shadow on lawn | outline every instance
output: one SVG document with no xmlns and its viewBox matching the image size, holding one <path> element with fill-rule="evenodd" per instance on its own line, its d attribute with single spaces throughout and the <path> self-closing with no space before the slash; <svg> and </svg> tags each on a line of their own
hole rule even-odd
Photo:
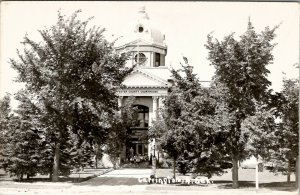
<svg viewBox="0 0 300 195">
<path fill-rule="evenodd" d="M 17 178 L 13 176 L 13 177 L 8 176 L 10 175 L 4 174 L 0 174 L 0 181 L 7 181 L 22 182 L 27 183 L 44 182 L 52 182 L 50 178 L 40 178 L 36 177 L 27 179 L 28 178 L 22 178 L 24 179 L 20 180 Z M 59 182 L 75 183 L 79 183 L 84 182 L 93 178 L 97 176 L 90 176 L 88 177 L 81 178 L 77 177 L 71 177 L 59 178 Z"/>
<path fill-rule="evenodd" d="M 295 183 L 296 182 L 292 182 L 289 184 L 286 182 L 271 182 L 269 183 L 259 183 L 259 188 L 265 188 L 273 190 L 286 191 L 292 191 L 296 190 Z M 218 188 L 223 189 L 232 189 L 232 181 L 224 180 L 217 180 L 219 181 L 214 181 L 214 184 L 217 184 Z M 255 182 L 253 181 L 239 181 L 239 184 L 240 188 L 255 188 Z"/>
<path fill-rule="evenodd" d="M 83 182 L 77 185 L 87 186 L 86 185 L 92 186 L 107 185 L 115 186 L 118 185 L 129 185 L 127 186 L 136 185 L 145 185 L 145 183 L 139 183 L 137 178 L 126 178 L 118 177 L 120 178 L 110 177 L 96 177 L 84 182 Z"/>
<path fill-rule="evenodd" d="M 63 178 L 59 178 L 59 182 L 74 183 L 80 183 L 91 179 L 97 176 L 89 176 L 91 177 L 79 178 L 69 177 Z M 41 182 L 52 182 L 50 178 L 30 178 L 28 179 L 23 179 L 21 182 L 30 183 Z M 13 181 L 18 182 L 20 182 L 18 179 L 13 179 Z"/>
<path fill-rule="evenodd" d="M 85 169 L 85 172 L 75 173 L 74 173 L 67 177 L 61 177 L 59 178 L 59 182 L 74 183 L 81 183 L 89 180 L 102 174 L 106 173 L 111 170 L 110 169 L 106 169 L 102 171 L 98 171 L 103 169 Z M 28 179 L 26 178 L 26 174 L 25 176 L 21 181 L 15 176 L 11 176 L 2 169 L 0 169 L 0 182 L 3 181 L 26 182 L 25 183 L 45 182 L 52 182 L 48 175 L 38 175 Z"/>
</svg>

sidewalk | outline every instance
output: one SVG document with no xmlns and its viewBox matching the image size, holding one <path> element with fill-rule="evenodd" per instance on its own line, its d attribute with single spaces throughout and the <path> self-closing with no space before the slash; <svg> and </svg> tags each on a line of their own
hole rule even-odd
<svg viewBox="0 0 300 195">
<path fill-rule="evenodd" d="M 67 177 L 69 178 L 90 178 L 98 176 L 109 173 L 110 172 L 114 169 L 110 168 L 107 168 L 109 169 L 84 169 L 83 171 L 75 172 L 74 172 Z"/>
<path fill-rule="evenodd" d="M 122 169 L 114 170 L 105 174 L 104 174 L 98 177 L 114 177 L 121 178 L 119 177 L 128 178 L 139 178 L 146 177 L 148 178 L 151 174 L 151 169 L 147 169 L 129 168 L 125 168 L 127 169 Z"/>
<path fill-rule="evenodd" d="M 170 194 L 179 195 L 183 194 L 194 195 L 198 194 L 213 195 L 255 195 L 259 194 L 264 195 L 296 195 L 297 193 L 296 191 L 292 192 L 278 191 L 274 191 L 266 190 L 262 189 L 257 192 L 254 190 L 239 189 L 235 190 L 231 189 L 220 189 L 196 188 L 176 186 L 164 186 L 164 187 L 156 185 L 150 186 L 145 185 L 133 186 L 85 186 L 76 186 L 72 185 L 70 186 L 62 185 L 64 186 L 56 185 L 56 188 L 49 188 L 49 185 L 45 188 L 17 188 L 1 188 L 0 195 L 19 195 L 24 194 L 28 195 L 39 194 L 53 194 L 57 195 L 72 194 L 90 195 L 103 194 L 115 195 L 136 194 L 145 194 L 149 195 L 164 194 Z"/>
</svg>

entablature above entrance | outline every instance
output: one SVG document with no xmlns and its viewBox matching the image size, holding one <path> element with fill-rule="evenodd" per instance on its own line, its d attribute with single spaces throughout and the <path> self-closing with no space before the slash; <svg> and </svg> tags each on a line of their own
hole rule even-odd
<svg viewBox="0 0 300 195">
<path fill-rule="evenodd" d="M 168 88 L 124 88 L 126 89 L 121 89 L 117 91 L 117 95 L 120 96 L 167 96 L 168 94 Z"/>
</svg>

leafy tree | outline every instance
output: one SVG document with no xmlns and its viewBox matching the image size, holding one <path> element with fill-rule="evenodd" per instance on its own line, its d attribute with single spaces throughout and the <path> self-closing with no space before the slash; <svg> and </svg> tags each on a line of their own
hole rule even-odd
<svg viewBox="0 0 300 195">
<path fill-rule="evenodd" d="M 168 157 L 170 157 L 173 161 L 173 178 L 175 178 L 176 168 L 176 162 L 179 156 L 179 152 L 176 146 L 176 141 L 172 129 L 168 129 L 171 127 L 166 125 L 168 124 L 167 123 L 166 118 L 168 117 L 166 111 L 165 113 L 165 109 L 162 110 L 162 115 L 158 115 L 157 119 L 156 120 L 152 122 L 152 126 L 149 127 L 149 129 L 148 133 L 149 139 L 155 139 L 156 143 L 159 143 L 163 151 L 163 152 L 167 153 Z M 165 101 L 165 108 L 169 108 L 167 107 L 175 104 L 166 105 L 166 99 Z M 171 122 L 169 122 L 169 125 L 171 125 Z"/>
<path fill-rule="evenodd" d="M 273 59 L 272 50 L 276 44 L 271 43 L 275 36 L 275 31 L 277 27 L 271 29 L 267 27 L 260 33 L 255 32 L 251 22 L 249 20 L 247 31 L 241 36 L 239 40 L 234 39 L 234 34 L 227 35 L 223 41 L 213 40 L 212 36 L 208 34 L 208 40 L 206 46 L 209 52 L 208 58 L 216 70 L 214 80 L 217 82 L 222 83 L 227 90 L 226 106 L 231 117 L 231 123 L 229 126 L 226 145 L 227 154 L 231 156 L 233 167 L 232 171 L 233 173 L 233 188 L 238 188 L 238 160 L 242 160 L 246 157 L 247 153 L 245 150 L 246 142 L 242 132 L 241 124 L 247 117 L 255 114 L 256 110 L 255 102 L 267 102 L 269 97 L 270 92 L 268 89 L 271 83 L 267 78 L 269 71 L 266 66 L 272 63 Z"/>
<path fill-rule="evenodd" d="M 131 127 L 132 127 L 136 124 L 137 120 L 137 110 L 134 106 L 135 97 L 130 97 L 125 100 L 125 101 L 123 106 L 121 107 L 119 112 L 115 112 L 115 116 L 111 119 L 112 121 L 109 131 L 108 138 L 106 144 L 106 148 L 105 152 L 109 154 L 110 159 L 112 162 L 115 169 L 117 167 L 116 166 L 119 160 L 121 164 L 122 159 L 121 155 L 123 151 L 123 149 L 127 143 L 129 138 L 130 132 Z"/>
<path fill-rule="evenodd" d="M 12 175 L 16 175 L 21 180 L 26 173 L 27 178 L 38 173 L 46 174 L 50 173 L 51 178 L 53 163 L 53 147 L 48 135 L 45 133 L 45 129 L 39 119 L 42 117 L 38 107 L 31 101 L 32 97 L 24 90 L 17 93 L 16 99 L 20 102 L 18 107 L 15 111 L 15 115 L 11 116 L 8 125 L 8 130 L 5 136 L 6 143 L 3 148 L 2 154 L 4 158 L 2 159 L 3 168 Z M 73 146 L 76 139 L 65 139 L 66 141 L 61 144 L 60 174 L 68 175 L 71 169 L 75 167 L 79 164 L 76 160 L 76 158 L 83 159 L 83 156 L 76 154 L 81 151 Z M 91 151 L 88 155 L 92 155 Z M 67 135 L 70 137 L 69 133 Z"/>
<path fill-rule="evenodd" d="M 257 159 L 262 158 L 266 161 L 271 159 L 272 151 L 275 151 L 275 145 L 274 141 L 276 140 L 276 133 L 277 126 L 275 122 L 275 108 L 268 109 L 268 105 L 257 105 L 256 111 L 255 115 L 251 115 L 244 120 L 241 126 L 242 131 L 242 135 L 241 137 L 245 138 L 246 145 L 245 149 L 249 155 L 254 155 Z"/>
<path fill-rule="evenodd" d="M 174 84 L 169 95 L 165 100 L 165 109 L 162 115 L 162 119 L 155 122 L 150 133 L 154 137 L 159 141 L 164 151 L 173 159 L 174 165 L 174 177 L 175 175 L 175 167 L 176 161 L 183 174 L 190 169 L 195 174 L 201 173 L 203 175 L 210 177 L 214 174 L 221 174 L 225 168 L 221 163 L 226 161 L 226 157 L 223 152 L 221 135 L 222 131 L 217 129 L 215 118 L 217 117 L 215 111 L 218 105 L 214 95 L 211 92 L 209 88 L 203 88 L 196 76 L 193 72 L 193 68 L 188 63 L 187 59 L 184 57 L 185 63 L 182 67 L 182 74 L 178 71 L 172 70 L 174 80 Z"/>
<path fill-rule="evenodd" d="M 298 176 L 297 167 L 299 155 L 299 117 L 299 79 L 283 79 L 283 88 L 279 96 L 281 98 L 277 103 L 278 110 L 281 120 L 278 126 L 276 133 L 277 138 L 276 141 L 276 150 L 272 154 L 272 160 L 275 166 L 275 172 L 281 172 L 288 175 L 287 181 L 290 182 L 290 173 L 295 173 L 296 177 L 296 185 L 298 185 Z"/>
<path fill-rule="evenodd" d="M 62 170 L 61 164 L 71 165 L 72 161 L 71 156 L 67 157 L 63 155 L 71 151 L 74 145 L 80 146 L 87 145 L 89 147 L 95 142 L 106 138 L 109 119 L 117 108 L 116 91 L 125 77 L 132 70 L 124 67 L 127 56 L 121 56 L 116 53 L 113 47 L 113 43 L 109 43 L 103 36 L 104 29 L 95 27 L 89 28 L 88 24 L 91 18 L 83 22 L 76 18 L 80 11 L 76 11 L 71 17 L 67 18 L 59 12 L 57 22 L 54 26 L 39 31 L 42 38 L 42 42 L 35 42 L 25 35 L 24 42 L 24 53 L 18 52 L 19 60 L 10 59 L 11 66 L 19 73 L 17 81 L 26 83 L 26 89 L 30 95 L 35 106 L 39 108 L 40 117 L 38 121 L 42 124 L 47 148 L 51 150 L 48 154 L 52 154 L 53 162 L 53 174 L 52 181 L 58 181 L 59 174 Z M 46 164 L 50 165 L 51 159 L 44 160 Z M 70 142 L 72 138 L 78 142 Z M 80 164 L 85 163 L 77 161 Z M 64 149 L 66 153 L 62 152 Z"/>
</svg>

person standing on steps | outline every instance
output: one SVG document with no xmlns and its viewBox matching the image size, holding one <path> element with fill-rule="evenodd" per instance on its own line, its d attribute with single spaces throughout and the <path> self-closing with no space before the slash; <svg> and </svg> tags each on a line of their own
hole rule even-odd
<svg viewBox="0 0 300 195">
<path fill-rule="evenodd" d="M 130 158 L 133 158 L 134 154 L 134 151 L 132 147 L 130 149 Z"/>
</svg>

